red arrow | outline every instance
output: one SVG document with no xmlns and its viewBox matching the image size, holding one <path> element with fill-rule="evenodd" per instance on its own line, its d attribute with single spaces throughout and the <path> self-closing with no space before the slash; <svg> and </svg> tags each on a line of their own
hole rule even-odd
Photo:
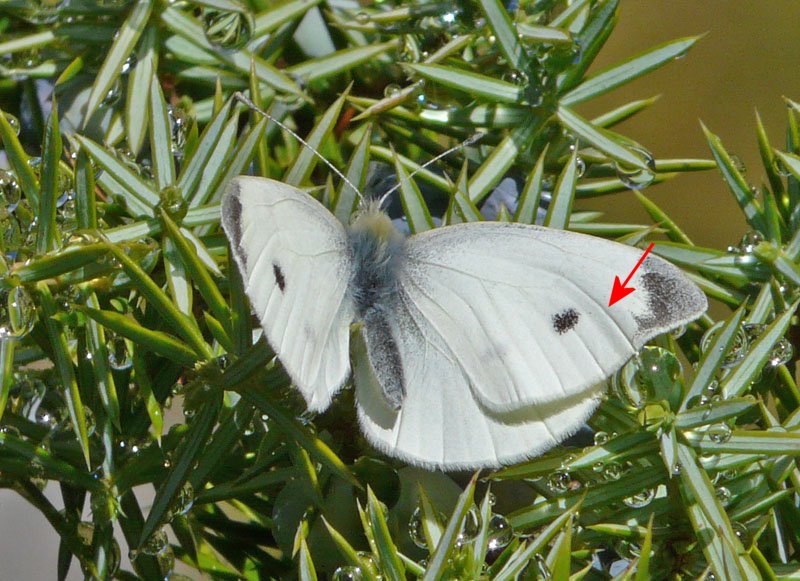
<svg viewBox="0 0 800 581">
<path fill-rule="evenodd" d="M 625 281 L 621 283 L 619 277 L 615 276 L 608 306 L 610 307 L 636 290 L 634 287 L 627 287 L 627 285 L 637 270 L 641 265 L 654 246 L 654 243 L 651 243 L 625 280 Z"/>
</svg>

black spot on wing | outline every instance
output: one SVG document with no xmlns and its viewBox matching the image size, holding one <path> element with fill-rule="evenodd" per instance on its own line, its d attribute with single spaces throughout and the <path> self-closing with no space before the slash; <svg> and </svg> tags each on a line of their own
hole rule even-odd
<svg viewBox="0 0 800 581">
<path fill-rule="evenodd" d="M 580 315 L 574 308 L 568 308 L 552 316 L 552 323 L 554 331 L 561 335 L 574 328 L 575 328 L 579 321 Z"/>
<path fill-rule="evenodd" d="M 285 290 L 286 286 L 286 280 L 283 272 L 279 265 L 275 262 L 273 262 L 273 271 L 276 282 L 282 294 Z"/>
</svg>

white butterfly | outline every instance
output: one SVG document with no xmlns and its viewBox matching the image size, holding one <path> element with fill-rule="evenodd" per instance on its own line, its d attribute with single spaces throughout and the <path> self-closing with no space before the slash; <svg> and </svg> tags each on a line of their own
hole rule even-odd
<svg viewBox="0 0 800 581">
<path fill-rule="evenodd" d="M 632 267 L 642 255 L 638 249 L 594 237 L 542 227 L 498 222 L 481 222 L 442 227 L 406 238 L 397 232 L 386 215 L 374 209 L 363 211 L 347 229 L 313 197 L 288 185 L 265 178 L 241 177 L 232 180 L 223 201 L 221 220 L 246 286 L 246 291 L 269 342 L 312 411 L 324 411 L 351 374 L 350 334 L 356 397 L 361 426 L 369 441 L 381 451 L 425 468 L 468 469 L 508 464 L 542 453 L 576 431 L 597 406 L 603 380 L 616 371 L 651 338 L 697 318 L 708 308 L 705 296 L 679 269 L 658 257 L 648 256 L 630 283 L 638 290 L 613 306 L 607 307 L 611 282 L 621 269 Z"/>
</svg>

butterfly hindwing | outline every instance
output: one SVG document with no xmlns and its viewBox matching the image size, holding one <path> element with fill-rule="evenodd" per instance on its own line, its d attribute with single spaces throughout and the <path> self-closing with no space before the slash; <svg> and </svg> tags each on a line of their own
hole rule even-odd
<svg viewBox="0 0 800 581">
<path fill-rule="evenodd" d="M 238 177 L 231 182 L 223 199 L 222 224 L 231 244 L 232 251 L 244 279 L 245 289 L 255 313 L 261 322 L 268 341 L 312 410 L 323 411 L 350 374 L 349 351 L 349 329 L 354 317 L 354 309 L 347 291 L 352 269 L 346 231 L 333 215 L 309 195 L 283 183 L 262 178 Z"/>
<path fill-rule="evenodd" d="M 385 398 L 371 361 L 366 355 L 362 341 L 355 340 L 354 375 L 360 424 L 369 441 L 379 450 L 415 465 L 446 470 L 458 470 L 501 466 L 544 452 L 576 431 L 596 407 L 599 401 L 597 391 L 590 391 L 545 404 L 530 406 L 503 414 L 486 409 L 470 392 L 468 378 L 451 349 L 441 337 L 431 332 L 410 305 L 399 304 L 394 312 L 394 320 L 407 388 L 400 409 L 393 408 Z"/>
</svg>

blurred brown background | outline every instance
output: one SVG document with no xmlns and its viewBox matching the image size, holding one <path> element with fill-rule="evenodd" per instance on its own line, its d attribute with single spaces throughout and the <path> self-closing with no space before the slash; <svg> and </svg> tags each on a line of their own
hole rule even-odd
<svg viewBox="0 0 800 581">
<path fill-rule="evenodd" d="M 630 100 L 661 94 L 663 98 L 648 110 L 616 129 L 638 141 L 660 158 L 683 157 L 711 157 L 699 125 L 699 119 L 722 138 L 729 151 L 738 155 L 748 168 L 748 180 L 758 185 L 763 178 L 756 142 L 754 110 L 759 109 L 773 145 L 781 147 L 784 142 L 786 111 L 782 96 L 800 100 L 800 33 L 800 4 L 795 0 L 770 0 L 762 3 L 749 0 L 623 0 L 618 26 L 600 56 L 594 70 L 600 70 L 658 44 L 679 37 L 708 33 L 683 60 L 676 61 L 636 82 L 579 108 L 587 117 L 602 113 Z M 681 177 L 671 182 L 644 191 L 678 221 L 697 244 L 720 248 L 737 243 L 747 229 L 733 200 L 718 173 L 711 171 Z M 8 490 L 0 490 L 0 581 L 55 579 L 58 539 L 42 516 Z M 650 222 L 632 194 L 625 193 L 579 205 L 606 210 L 609 220 L 626 219 Z M 47 493 L 55 501 L 58 490 L 51 484 Z M 74 563 L 70 579 L 82 579 Z M 36 546 L 35 556 L 29 551 Z"/>
<path fill-rule="evenodd" d="M 765 179 L 757 148 L 755 110 L 759 111 L 773 146 L 782 148 L 785 143 L 786 107 L 782 97 L 800 100 L 800 4 L 792 0 L 773 0 L 762 2 L 743 0 L 629 0 L 621 2 L 619 25 L 600 54 L 592 71 L 598 71 L 673 38 L 706 34 L 683 59 L 675 61 L 637 81 L 584 105 L 580 111 L 588 116 L 602 113 L 631 100 L 660 94 L 661 98 L 654 106 L 614 129 L 639 141 L 658 158 L 711 158 L 699 123 L 701 119 L 712 132 L 719 135 L 728 151 L 739 156 L 748 169 L 747 180 L 757 186 Z M 644 193 L 649 196 L 682 226 L 695 243 L 720 249 L 737 243 L 748 229 L 719 173 L 715 170 L 682 176 L 670 182 L 646 189 Z M 624 194 L 584 203 L 579 207 L 606 210 L 611 218 L 650 221 L 632 194 Z"/>
</svg>

